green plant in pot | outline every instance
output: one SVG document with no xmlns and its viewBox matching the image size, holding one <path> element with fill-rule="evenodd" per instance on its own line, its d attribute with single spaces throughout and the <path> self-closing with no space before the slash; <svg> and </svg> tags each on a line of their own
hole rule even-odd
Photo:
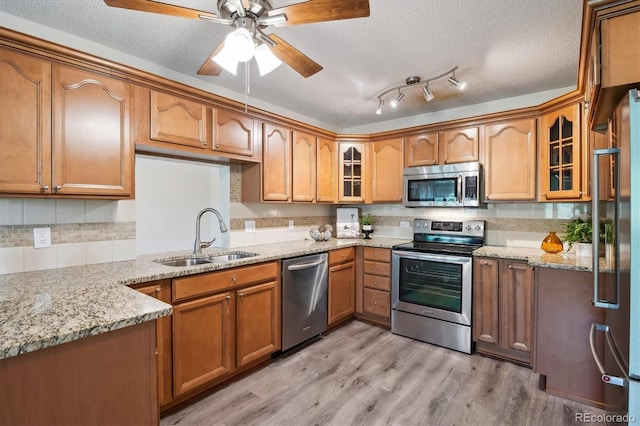
<svg viewBox="0 0 640 426">
<path fill-rule="evenodd" d="M 374 216 L 370 213 L 365 213 L 359 220 L 363 230 L 371 230 L 374 220 Z"/>
<path fill-rule="evenodd" d="M 592 220 L 589 215 L 585 220 L 579 217 L 571 220 L 565 225 L 565 230 L 561 240 L 567 244 L 567 250 L 570 250 L 575 243 L 576 247 L 576 256 L 583 257 L 588 257 L 592 256 Z M 605 242 L 605 234 L 607 229 L 606 222 L 603 222 L 600 226 L 599 233 L 600 241 Z"/>
</svg>

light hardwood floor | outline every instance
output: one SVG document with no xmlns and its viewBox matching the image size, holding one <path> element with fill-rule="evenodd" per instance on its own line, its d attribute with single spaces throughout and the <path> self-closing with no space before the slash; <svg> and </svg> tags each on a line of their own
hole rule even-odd
<svg viewBox="0 0 640 426">
<path fill-rule="evenodd" d="M 353 321 L 297 352 L 283 356 L 258 371 L 220 389 L 207 397 L 161 419 L 161 425 L 376 425 L 549 425 L 575 424 L 576 413 L 604 414 L 603 411 L 546 394 L 537 388 L 538 375 L 525 368 L 477 355 L 468 355 L 399 336 L 369 324 Z"/>
</svg>

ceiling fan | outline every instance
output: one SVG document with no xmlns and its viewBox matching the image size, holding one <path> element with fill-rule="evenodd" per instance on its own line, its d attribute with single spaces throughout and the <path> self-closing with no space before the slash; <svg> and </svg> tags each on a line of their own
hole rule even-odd
<svg viewBox="0 0 640 426">
<path fill-rule="evenodd" d="M 238 63 L 247 61 L 255 56 L 261 76 L 268 73 L 284 62 L 304 77 L 307 78 L 322 70 L 321 66 L 275 34 L 265 34 L 264 30 L 270 26 L 276 27 L 354 18 L 369 16 L 369 0 L 310 0 L 274 9 L 268 0 L 218 0 L 218 14 L 198 10 L 152 0 L 103 0 L 108 6 L 194 19 L 203 20 L 235 27 L 218 46 L 199 70 L 197 74 L 218 76 L 223 68 L 235 75 Z"/>
</svg>

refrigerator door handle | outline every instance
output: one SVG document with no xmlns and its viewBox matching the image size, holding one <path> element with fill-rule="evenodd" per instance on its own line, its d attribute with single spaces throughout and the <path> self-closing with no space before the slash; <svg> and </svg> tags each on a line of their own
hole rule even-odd
<svg viewBox="0 0 640 426">
<path fill-rule="evenodd" d="M 615 309 L 619 309 L 620 303 L 620 258 L 619 254 L 620 234 L 619 224 L 620 212 L 620 193 L 619 189 L 620 173 L 619 160 L 620 152 L 620 148 L 611 148 L 607 149 L 598 149 L 593 151 L 592 186 L 592 244 L 593 298 L 593 306 L 601 308 Z M 611 301 L 599 298 L 599 254 L 600 240 L 599 205 L 599 156 L 615 155 L 616 164 L 614 176 L 615 199 L 614 238 L 616 256 L 614 257 L 615 269 L 614 277 L 615 283 L 615 299 Z"/>
<path fill-rule="evenodd" d="M 592 323 L 590 331 L 589 340 L 591 352 L 595 362 L 601 374 L 602 381 L 609 384 L 625 387 L 629 380 L 628 371 L 628 367 L 622 357 L 618 346 L 609 326 L 607 325 Z M 595 337 L 596 331 L 601 331 L 605 333 L 606 342 L 613 357 L 622 372 L 623 377 L 616 376 L 606 373 L 604 365 L 597 353 L 595 347 Z"/>
</svg>

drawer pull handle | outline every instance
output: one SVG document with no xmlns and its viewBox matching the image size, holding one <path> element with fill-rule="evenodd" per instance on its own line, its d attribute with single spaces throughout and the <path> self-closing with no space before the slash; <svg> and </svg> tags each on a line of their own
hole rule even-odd
<svg viewBox="0 0 640 426">
<path fill-rule="evenodd" d="M 231 278 L 231 281 L 235 283 L 237 280 L 235 276 Z"/>
<path fill-rule="evenodd" d="M 374 267 L 374 271 L 378 271 L 378 268 L 376 267 Z"/>
</svg>

